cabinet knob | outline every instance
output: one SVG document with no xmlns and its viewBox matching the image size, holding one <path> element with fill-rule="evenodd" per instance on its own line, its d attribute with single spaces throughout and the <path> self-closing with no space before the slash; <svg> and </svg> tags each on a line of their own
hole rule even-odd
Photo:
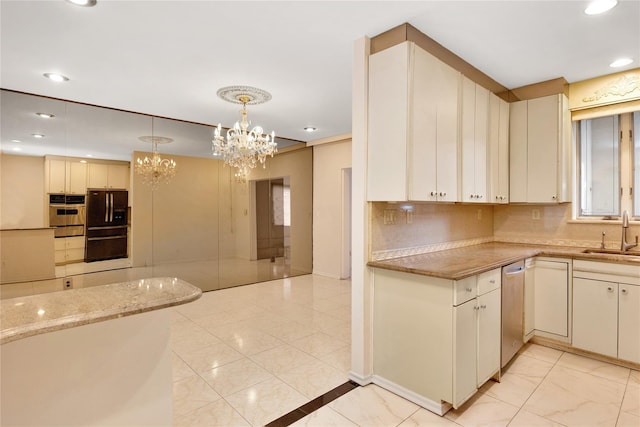
<svg viewBox="0 0 640 427">
<path fill-rule="evenodd" d="M 489 282 L 489 283 L 494 284 L 495 284 L 495 279 L 491 279 Z"/>
<path fill-rule="evenodd" d="M 472 288 L 465 288 L 466 292 L 472 292 Z"/>
<path fill-rule="evenodd" d="M 552 200 L 556 200 L 557 198 L 556 194 L 555 196 L 554 194 L 552 197 Z"/>
<path fill-rule="evenodd" d="M 437 193 L 433 191 L 429 194 L 432 196 L 437 196 Z"/>
<path fill-rule="evenodd" d="M 609 286 L 608 288 L 607 286 L 607 291 L 609 292 L 613 292 L 613 287 Z"/>
<path fill-rule="evenodd" d="M 475 306 L 474 305 L 474 310 L 479 310 L 480 308 L 481 307 Z"/>
<path fill-rule="evenodd" d="M 488 306 L 484 305 L 479 306 L 483 309 L 487 309 L 485 308 Z"/>
<path fill-rule="evenodd" d="M 441 192 L 440 191 L 439 196 L 443 197 L 446 196 L 447 193 L 445 192 Z"/>
<path fill-rule="evenodd" d="M 624 288 L 622 290 L 621 288 L 621 293 L 626 294 L 627 294 L 627 290 L 628 289 Z"/>
</svg>

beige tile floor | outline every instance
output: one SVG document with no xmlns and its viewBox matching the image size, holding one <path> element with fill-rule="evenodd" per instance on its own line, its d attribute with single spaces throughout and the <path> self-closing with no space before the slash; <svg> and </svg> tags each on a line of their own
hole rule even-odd
<svg viewBox="0 0 640 427">
<path fill-rule="evenodd" d="M 295 277 L 205 293 L 199 301 L 173 309 L 172 339 L 174 380 L 174 426 L 262 426 L 347 381 L 350 362 L 350 283 L 313 275 Z M 526 345 L 503 374 L 501 383 L 489 382 L 463 407 L 440 417 L 375 385 L 357 388 L 294 424 L 301 426 L 495 426 L 529 427 L 534 426 L 640 426 L 640 372 L 536 345 Z"/>
</svg>

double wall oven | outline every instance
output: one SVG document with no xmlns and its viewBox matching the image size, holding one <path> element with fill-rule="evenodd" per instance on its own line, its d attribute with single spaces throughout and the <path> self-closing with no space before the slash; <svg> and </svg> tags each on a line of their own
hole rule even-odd
<svg viewBox="0 0 640 427">
<path fill-rule="evenodd" d="M 49 194 L 49 227 L 55 227 L 54 234 L 56 238 L 79 236 L 83 236 L 85 233 L 86 210 L 85 205 L 85 195 L 53 194 Z"/>
</svg>

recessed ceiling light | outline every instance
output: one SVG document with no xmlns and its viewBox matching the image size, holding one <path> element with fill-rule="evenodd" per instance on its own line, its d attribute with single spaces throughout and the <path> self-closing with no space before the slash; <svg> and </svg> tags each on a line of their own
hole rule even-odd
<svg viewBox="0 0 640 427">
<path fill-rule="evenodd" d="M 317 128 L 312 126 L 306 126 L 308 127 L 304 127 L 303 129 L 308 132 L 313 132 L 317 130 Z"/>
<path fill-rule="evenodd" d="M 87 154 L 86 157 L 93 157 L 93 155 L 91 154 Z"/>
<path fill-rule="evenodd" d="M 620 58 L 609 64 L 610 67 L 615 68 L 622 67 L 631 64 L 633 61 L 633 59 L 629 58 Z"/>
<path fill-rule="evenodd" d="M 35 133 L 31 135 L 35 138 L 36 138 L 40 139 L 46 137 L 44 136 L 46 135 L 42 134 Z"/>
<path fill-rule="evenodd" d="M 80 160 L 80 163 L 87 163 L 87 161 L 85 160 Z"/>
<path fill-rule="evenodd" d="M 22 141 L 17 139 L 12 139 L 11 142 L 15 143 L 19 143 Z"/>
<path fill-rule="evenodd" d="M 69 78 L 63 75 L 56 73 L 44 73 L 43 76 L 51 80 L 58 82 L 68 81 L 70 79 Z"/>
<path fill-rule="evenodd" d="M 594 15 L 603 13 L 611 9 L 617 5 L 617 0 L 595 0 L 590 2 L 588 6 L 584 12 L 589 15 Z"/>
<path fill-rule="evenodd" d="M 55 115 L 48 113 L 34 113 L 38 116 L 42 118 L 51 118 L 55 117 Z"/>
<path fill-rule="evenodd" d="M 19 147 L 13 147 L 13 151 L 21 151 L 21 148 Z"/>
<path fill-rule="evenodd" d="M 89 7 L 95 6 L 97 2 L 97 0 L 66 0 L 69 2 L 75 5 Z"/>
</svg>

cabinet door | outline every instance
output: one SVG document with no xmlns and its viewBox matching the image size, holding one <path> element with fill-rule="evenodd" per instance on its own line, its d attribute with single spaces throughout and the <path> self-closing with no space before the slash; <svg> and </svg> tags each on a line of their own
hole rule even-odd
<svg viewBox="0 0 640 427">
<path fill-rule="evenodd" d="M 528 166 L 527 155 L 527 134 L 528 122 L 527 117 L 528 106 L 527 101 L 518 101 L 510 104 L 509 139 L 510 143 L 509 160 L 510 165 L 509 186 L 510 184 L 509 197 L 511 202 L 527 202 L 527 173 Z"/>
<path fill-rule="evenodd" d="M 429 53 L 419 48 L 415 48 L 409 96 L 411 100 L 410 129 L 407 160 L 409 163 L 408 196 L 410 200 L 421 201 L 438 201 L 437 193 L 438 187 L 436 170 L 438 101 L 439 89 L 437 79 L 439 61 Z"/>
<path fill-rule="evenodd" d="M 496 203 L 508 203 L 509 199 L 509 104 L 490 92 L 489 97 L 489 112 L 488 169 L 488 191 L 487 202 Z"/>
<path fill-rule="evenodd" d="M 368 149 L 368 182 L 367 201 L 398 201 L 407 200 L 407 154 L 406 147 L 408 123 L 408 74 L 411 43 L 405 42 L 369 56 Z"/>
<path fill-rule="evenodd" d="M 68 178 L 67 192 L 74 194 L 86 194 L 87 176 L 87 164 L 79 162 L 68 162 L 69 167 L 68 174 Z"/>
<path fill-rule="evenodd" d="M 525 260 L 524 305 L 524 337 L 523 341 L 527 342 L 531 337 L 535 327 L 535 269 L 532 258 Z"/>
<path fill-rule="evenodd" d="M 534 305 L 535 315 L 535 329 L 541 331 L 557 335 L 564 337 L 568 337 L 568 262 L 538 261 L 535 264 L 535 287 L 534 291 L 535 297 Z"/>
<path fill-rule="evenodd" d="M 475 104 L 474 139 L 474 165 L 475 197 L 473 201 L 487 203 L 487 160 L 488 120 L 489 98 L 489 91 L 476 83 L 475 88 L 476 95 Z"/>
<path fill-rule="evenodd" d="M 618 284 L 609 282 L 580 278 L 574 278 L 573 293 L 573 334 L 572 343 L 573 347 L 582 349 L 617 358 L 617 347 L 618 335 L 617 331 L 618 313 Z M 536 268 L 536 276 L 538 272 Z"/>
<path fill-rule="evenodd" d="M 478 344 L 477 369 L 477 386 L 479 387 L 496 373 L 500 369 L 501 355 L 501 289 L 496 289 L 488 293 L 478 297 L 478 331 L 477 340 Z"/>
<path fill-rule="evenodd" d="M 629 285 L 620 283 L 619 285 L 619 307 L 618 330 L 618 358 L 626 360 L 640 364 L 640 286 Z"/>
<path fill-rule="evenodd" d="M 475 170 L 476 165 L 475 158 L 476 153 L 475 138 L 476 98 L 476 84 L 468 78 L 463 77 L 461 90 L 462 94 L 461 111 L 461 149 L 462 165 L 461 169 L 462 183 L 462 200 L 465 202 L 476 202 L 476 192 L 475 183 L 476 179 Z"/>
<path fill-rule="evenodd" d="M 560 99 L 558 94 L 544 97 L 528 100 L 527 152 L 528 158 L 527 181 L 527 201 L 535 203 L 546 203 L 558 201 L 559 158 L 560 130 Z"/>
<path fill-rule="evenodd" d="M 459 169 L 458 165 L 459 153 L 458 128 L 460 77 L 460 73 L 442 62 L 438 61 L 436 82 L 438 86 L 437 103 L 437 141 L 436 162 L 438 201 L 451 202 L 460 201 L 458 186 L 458 179 Z"/>
<path fill-rule="evenodd" d="M 108 187 L 116 189 L 127 189 L 129 186 L 129 167 L 126 165 L 117 165 L 108 165 Z"/>
<path fill-rule="evenodd" d="M 91 163 L 88 167 L 88 177 L 87 184 L 88 188 L 106 188 L 108 185 L 108 165 L 102 164 Z"/>
<path fill-rule="evenodd" d="M 49 184 L 48 193 L 65 193 L 66 183 L 66 160 L 49 159 L 48 162 L 49 167 L 48 172 L 48 180 Z"/>
<path fill-rule="evenodd" d="M 475 298 L 467 302 L 458 306 L 454 307 L 454 335 L 455 333 L 454 346 L 453 405 L 456 409 L 473 394 L 475 393 L 477 384 L 476 362 L 477 354 L 477 301 Z"/>
</svg>

